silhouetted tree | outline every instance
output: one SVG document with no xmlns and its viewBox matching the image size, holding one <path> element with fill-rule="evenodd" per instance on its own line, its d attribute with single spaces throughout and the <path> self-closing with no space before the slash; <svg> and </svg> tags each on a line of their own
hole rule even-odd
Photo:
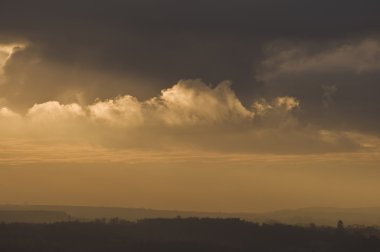
<svg viewBox="0 0 380 252">
<path fill-rule="evenodd" d="M 337 230 L 339 231 L 343 231 L 344 229 L 344 224 L 342 220 L 339 220 L 337 223 Z"/>
</svg>

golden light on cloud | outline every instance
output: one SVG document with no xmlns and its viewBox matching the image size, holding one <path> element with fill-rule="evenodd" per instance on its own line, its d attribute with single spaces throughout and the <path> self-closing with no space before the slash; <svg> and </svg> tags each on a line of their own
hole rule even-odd
<svg viewBox="0 0 380 252">
<path fill-rule="evenodd" d="M 97 100 L 89 105 L 74 103 L 63 104 L 57 101 L 50 101 L 33 105 L 24 114 L 14 112 L 6 106 L 0 109 L 1 130 L 0 135 L 0 175 L 3 179 L 2 186 L 13 192 L 12 196 L 0 194 L 3 200 L 15 203 L 24 198 L 36 203 L 55 203 L 101 205 L 138 206 L 157 208 L 236 211 L 261 211 L 289 207 L 315 206 L 315 202 L 324 205 L 333 204 L 344 207 L 370 204 L 370 200 L 376 198 L 370 190 L 377 188 L 372 178 L 378 172 L 374 169 L 380 161 L 380 141 L 376 136 L 353 131 L 322 129 L 314 125 L 305 125 L 298 121 L 297 112 L 302 109 L 302 104 L 298 99 L 288 96 L 277 97 L 271 100 L 257 99 L 251 107 L 245 107 L 227 82 L 212 87 L 199 80 L 185 80 L 165 89 L 158 96 L 142 101 L 130 95 L 120 96 L 105 100 Z M 54 199 L 47 194 L 30 197 L 19 188 L 21 182 L 13 183 L 8 182 L 23 174 L 31 181 L 23 180 L 24 186 L 33 187 L 36 191 L 53 190 L 55 194 Z M 351 186 L 362 182 L 367 180 L 368 186 L 360 188 L 360 194 L 366 193 L 368 197 L 361 197 Z M 349 193 L 355 199 L 349 198 L 342 198 L 341 193 Z M 47 178 L 58 168 L 60 175 Z M 95 192 L 102 197 L 94 198 L 88 192 Z M 354 174 L 357 168 L 362 170 L 360 177 Z M 69 185 L 71 189 L 65 193 L 61 190 Z M 329 196 L 324 195 L 327 187 L 330 192 Z M 309 194 L 299 192 L 301 187 Z M 28 168 L 36 172 L 34 176 Z M 340 187 L 336 188 L 334 183 L 338 183 Z M 111 193 L 115 197 L 107 198 Z M 100 191 L 99 183 L 103 185 Z"/>
<path fill-rule="evenodd" d="M 294 114 L 301 105 L 295 97 L 277 97 L 271 101 L 261 100 L 254 102 L 251 108 L 245 107 L 227 83 L 222 83 L 213 88 L 198 80 L 181 81 L 170 88 L 163 90 L 159 96 L 143 101 L 129 95 L 121 96 L 103 101 L 97 100 L 93 104 L 83 105 L 76 103 L 62 104 L 57 101 L 51 101 L 33 105 L 24 115 L 16 113 L 6 107 L 1 108 L 0 120 L 7 121 L 8 125 L 2 125 L 2 136 L 12 136 L 18 138 L 29 137 L 37 139 L 60 139 L 64 142 L 68 139 L 80 139 L 85 142 L 121 149 L 161 149 L 176 150 L 201 149 L 207 151 L 218 151 L 238 153 L 279 153 L 283 154 L 304 153 L 353 152 L 363 149 L 363 137 L 359 138 L 342 131 L 319 129 L 313 126 L 300 124 Z M 9 123 L 14 126 L 8 127 Z"/>
<path fill-rule="evenodd" d="M 60 68 L 59 64 L 44 64 L 27 54 L 26 44 L 15 44 L 0 45 L 0 78 L 8 78 L 1 87 L 9 93 L 1 93 L 0 99 L 16 99 L 25 105 L 24 110 L 5 102 L 0 104 L 0 186 L 14 193 L 10 196 L 0 192 L 0 200 L 15 202 L 26 200 L 38 203 L 55 203 L 132 206 L 181 209 L 236 211 L 254 210 L 271 210 L 287 207 L 300 207 L 318 205 L 365 206 L 378 199 L 371 190 L 379 189 L 372 178 L 379 173 L 374 169 L 380 161 L 380 141 L 375 132 L 353 127 L 342 127 L 319 124 L 305 118 L 309 104 L 296 94 L 288 96 L 287 92 L 265 96 L 256 96 L 248 101 L 240 98 L 229 81 L 223 81 L 213 86 L 199 79 L 185 79 L 161 89 L 153 96 L 143 99 L 129 92 L 90 100 L 83 98 L 91 88 L 77 89 L 75 85 L 67 89 L 61 89 L 66 83 L 66 73 L 72 71 L 67 66 Z M 309 59 L 304 51 L 283 50 L 278 54 L 269 56 L 262 62 L 263 72 L 261 81 L 268 82 L 282 75 L 326 70 L 323 64 L 341 65 L 344 69 L 355 68 L 352 60 L 355 55 L 378 49 L 377 42 L 363 42 L 354 46 L 337 48 L 331 53 L 322 52 Z M 333 88 L 320 90 L 320 106 L 328 112 L 334 104 L 334 96 L 341 91 L 332 84 Z M 361 70 L 355 72 L 372 71 L 378 67 L 368 53 L 360 58 Z M 24 103 L 23 89 L 30 78 L 37 89 L 29 89 L 34 98 Z M 38 191 L 48 190 L 52 183 L 61 186 L 53 188 L 58 197 L 54 198 L 49 194 L 38 195 Z M 369 196 L 362 199 L 352 186 L 358 185 L 364 181 L 369 184 L 358 191 Z M 30 66 L 33 70 L 28 78 L 17 74 L 18 67 L 28 71 Z M 32 197 L 22 190 L 23 186 L 36 188 Z M 51 76 L 57 76 L 63 80 L 58 84 L 49 81 Z M 351 203 L 349 197 L 341 198 L 342 192 L 355 196 Z M 313 199 L 301 193 L 299 188 L 305 188 Z M 103 196 L 98 199 L 89 196 L 90 191 Z M 27 176 L 20 182 L 9 182 L 20 176 Z M 63 192 L 67 183 L 71 186 L 68 194 Z M 88 71 L 91 80 L 100 76 Z M 86 182 L 83 188 L 77 176 L 81 177 Z M 52 172 L 58 168 L 60 175 L 55 177 Z M 16 51 L 20 52 L 21 57 L 12 57 Z M 332 193 L 325 198 L 326 187 Z M 32 170 L 51 175 L 33 174 Z M 361 170 L 360 176 L 354 176 L 357 169 Z M 117 195 L 112 199 L 106 199 L 111 194 Z M 334 180 L 341 188 L 333 187 Z M 123 193 L 129 196 L 128 200 L 123 199 Z M 98 187 L 98 183 L 103 184 L 102 191 Z M 27 63 L 23 61 L 28 57 L 32 57 Z M 299 65 L 299 59 L 307 63 Z M 75 196 L 76 189 L 81 197 Z M 230 206 L 224 202 L 234 202 Z M 208 200 L 214 197 L 214 203 Z"/>
</svg>

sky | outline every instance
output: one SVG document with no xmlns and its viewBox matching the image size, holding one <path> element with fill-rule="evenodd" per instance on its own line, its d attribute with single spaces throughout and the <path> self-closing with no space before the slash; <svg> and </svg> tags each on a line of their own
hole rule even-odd
<svg viewBox="0 0 380 252">
<path fill-rule="evenodd" d="M 347 1 L 329 0 L 233 0 L 176 1 L 172 0 L 86 0 L 46 1 L 2 0 L 0 4 L 0 204 L 52 204 L 135 207 L 164 209 L 236 212 L 255 212 L 304 207 L 365 207 L 380 206 L 379 184 L 380 136 L 380 2 L 376 0 Z"/>
</svg>

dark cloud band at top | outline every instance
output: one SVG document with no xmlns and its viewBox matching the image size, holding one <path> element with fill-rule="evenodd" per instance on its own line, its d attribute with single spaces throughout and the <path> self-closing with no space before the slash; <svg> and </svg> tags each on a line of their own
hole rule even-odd
<svg viewBox="0 0 380 252">
<path fill-rule="evenodd" d="M 278 39 L 302 38 L 313 39 L 334 38 L 351 34 L 372 34 L 380 29 L 380 19 L 377 11 L 380 5 L 377 1 L 368 0 L 364 1 L 305 1 L 295 0 L 277 1 L 273 0 L 237 1 L 175 1 L 171 0 L 153 1 L 121 1 L 117 0 L 105 1 L 19 1 L 15 1 L 2 1 L 2 7 L 0 11 L 0 21 L 1 35 L 20 37 L 31 40 L 45 57 L 61 61 L 95 63 L 104 68 L 135 71 L 156 76 L 170 82 L 174 82 L 181 78 L 201 78 L 216 82 L 226 79 L 237 81 L 252 81 L 251 71 L 256 59 L 260 57 L 260 47 L 266 42 Z"/>
</svg>

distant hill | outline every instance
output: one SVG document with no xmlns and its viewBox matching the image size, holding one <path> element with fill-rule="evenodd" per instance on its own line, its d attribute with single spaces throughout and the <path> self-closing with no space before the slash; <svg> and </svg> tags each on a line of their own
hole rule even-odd
<svg viewBox="0 0 380 252">
<path fill-rule="evenodd" d="M 197 217 L 226 218 L 239 218 L 254 222 L 267 223 L 279 222 L 280 223 L 295 225 L 308 225 L 312 223 L 319 225 L 331 226 L 335 226 L 338 220 L 343 220 L 346 225 L 376 225 L 380 226 L 380 208 L 354 208 L 350 209 L 342 208 L 303 208 L 299 209 L 285 210 L 263 213 L 234 213 L 212 212 L 181 211 L 165 210 L 160 210 L 136 208 L 100 207 L 76 206 L 59 206 L 37 205 L 0 205 L 0 211 L 46 211 L 47 219 L 57 219 L 61 220 L 70 216 L 75 219 L 82 220 L 90 220 L 106 218 L 118 218 L 131 221 L 153 218 L 174 218 L 178 216 L 185 217 Z M 39 219 L 36 216 L 35 221 Z M 37 216 L 39 214 L 33 213 Z"/>
<path fill-rule="evenodd" d="M 236 217 L 248 219 L 249 215 L 245 216 L 244 214 L 229 213 L 207 212 L 185 211 L 161 210 L 137 208 L 100 207 L 76 206 L 60 206 L 38 205 L 0 205 L 0 210 L 17 211 L 57 211 L 64 212 L 74 218 L 81 220 L 89 220 L 107 218 L 105 219 L 114 218 L 118 218 L 131 221 L 153 218 L 174 218 L 179 216 L 184 217 L 218 217 L 223 218 Z"/>
<path fill-rule="evenodd" d="M 13 223 L 17 222 L 22 223 L 51 223 L 55 222 L 68 221 L 71 217 L 64 212 L 60 211 L 33 210 L 0 210 L 0 222 L 7 223 Z"/>
<path fill-rule="evenodd" d="M 257 221 L 262 222 L 273 220 L 283 223 L 290 224 L 299 224 L 303 225 L 313 223 L 320 225 L 335 226 L 338 220 L 343 220 L 345 224 L 352 225 L 376 225 L 380 226 L 380 208 L 303 208 L 299 209 L 289 210 L 284 210 L 261 214 L 254 217 Z"/>
</svg>

